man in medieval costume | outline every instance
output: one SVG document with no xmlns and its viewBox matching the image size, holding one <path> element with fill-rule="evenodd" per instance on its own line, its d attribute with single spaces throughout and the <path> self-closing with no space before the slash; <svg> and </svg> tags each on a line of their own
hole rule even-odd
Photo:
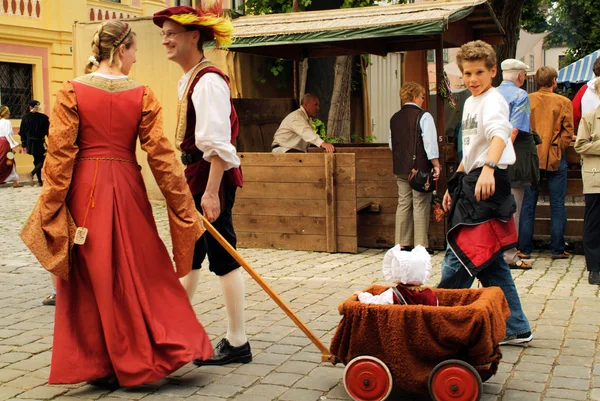
<svg viewBox="0 0 600 401">
<path fill-rule="evenodd" d="M 176 132 L 176 145 L 182 152 L 182 161 L 185 166 L 185 174 L 197 208 L 214 226 L 217 231 L 235 248 L 236 238 L 232 220 L 232 211 L 237 187 L 242 186 L 242 175 L 240 169 L 240 160 L 233 144 L 239 132 L 238 118 L 232 103 L 228 77 L 206 58 L 203 49 L 203 43 L 214 40 L 217 48 L 225 47 L 232 42 L 233 26 L 229 20 L 221 16 L 221 3 L 216 1 L 214 5 L 196 9 L 186 6 L 171 7 L 154 14 L 153 22 L 161 28 L 162 43 L 166 49 L 168 58 L 181 66 L 184 73 L 178 84 L 179 105 Z M 197 287 L 202 262 L 208 256 L 210 270 L 219 276 L 228 320 L 227 334 L 216 346 L 214 357 L 207 360 L 195 360 L 196 365 L 222 365 L 230 363 L 248 363 L 253 359 L 245 331 L 245 285 L 239 264 L 209 233 L 205 233 L 196 244 L 192 272 L 181 281 L 191 301 Z"/>
</svg>

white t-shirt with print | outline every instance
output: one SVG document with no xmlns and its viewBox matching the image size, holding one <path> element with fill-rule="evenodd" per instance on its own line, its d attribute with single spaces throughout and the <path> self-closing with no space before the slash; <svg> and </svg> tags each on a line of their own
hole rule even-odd
<svg viewBox="0 0 600 401">
<path fill-rule="evenodd" d="M 506 146 L 497 164 L 499 168 L 506 169 L 508 165 L 514 164 L 516 157 L 513 145 L 510 139 L 512 127 L 509 121 L 509 107 L 506 101 L 496 88 L 491 88 L 477 97 L 471 96 L 466 100 L 463 110 L 462 124 L 463 164 L 466 173 L 483 166 L 488 159 L 488 153 L 493 137 L 499 137 L 503 139 Z"/>
</svg>

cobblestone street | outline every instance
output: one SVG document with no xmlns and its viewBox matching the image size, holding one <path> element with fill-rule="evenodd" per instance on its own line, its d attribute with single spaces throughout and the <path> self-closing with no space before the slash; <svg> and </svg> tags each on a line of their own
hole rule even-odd
<svg viewBox="0 0 600 401">
<path fill-rule="evenodd" d="M 25 187 L 16 189 L 8 187 L 0 188 L 0 371 L 0 401 L 25 399 L 73 401 L 99 399 L 105 401 L 141 400 L 148 401 L 221 401 L 225 400 L 252 401 L 274 400 L 295 401 L 349 400 L 342 382 L 343 366 L 321 363 L 321 353 L 254 281 L 244 272 L 247 283 L 247 330 L 254 355 L 252 364 L 221 367 L 196 367 L 190 363 L 160 382 L 136 388 L 107 392 L 85 385 L 47 386 L 53 329 L 53 308 L 40 303 L 51 291 L 50 279 L 17 236 L 39 194 L 40 188 Z M 553 260 L 546 253 L 534 253 L 533 270 L 513 270 L 524 308 L 534 331 L 534 340 L 526 347 L 503 346 L 503 357 L 498 373 L 484 384 L 483 401 L 600 400 L 600 355 L 598 351 L 600 313 L 599 286 L 588 285 L 583 256 L 578 255 L 566 260 Z M 340 318 L 336 306 L 354 292 L 375 283 L 385 284 L 381 272 L 384 249 L 366 249 L 357 254 L 334 254 L 280 250 L 240 249 L 242 255 L 328 347 Z M 225 314 L 217 278 L 205 268 L 194 301 L 197 315 L 215 344 L 226 332 Z M 165 207 L 157 204 L 154 211 L 161 234 L 170 248 Z M 429 284 L 434 285 L 439 281 L 442 254 L 434 255 L 434 274 Z"/>
</svg>

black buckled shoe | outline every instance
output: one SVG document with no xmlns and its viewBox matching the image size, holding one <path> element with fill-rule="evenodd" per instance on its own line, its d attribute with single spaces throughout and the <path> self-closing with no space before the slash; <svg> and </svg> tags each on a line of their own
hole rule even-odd
<svg viewBox="0 0 600 401">
<path fill-rule="evenodd" d="M 600 272 L 596 271 L 590 271 L 589 273 L 588 280 L 589 284 L 596 285 L 600 285 Z"/>
<path fill-rule="evenodd" d="M 197 359 L 192 362 L 197 366 L 214 365 L 223 365 L 233 363 L 241 363 L 245 364 L 252 361 L 252 354 L 249 342 L 237 347 L 233 347 L 226 338 L 223 338 L 217 345 L 215 349 L 215 355 L 207 360 Z"/>
<path fill-rule="evenodd" d="M 89 381 L 87 381 L 87 384 L 100 388 L 109 390 L 113 391 L 119 389 L 120 387 L 119 381 L 115 375 L 111 375 L 106 377 Z"/>
</svg>

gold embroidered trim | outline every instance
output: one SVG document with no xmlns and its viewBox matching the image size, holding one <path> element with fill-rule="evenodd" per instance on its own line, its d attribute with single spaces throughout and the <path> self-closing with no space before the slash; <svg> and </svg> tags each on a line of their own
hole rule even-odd
<svg viewBox="0 0 600 401">
<path fill-rule="evenodd" d="M 138 164 L 136 162 L 131 160 L 119 158 L 107 157 L 82 157 L 80 158 L 76 158 L 75 161 L 90 160 L 101 160 L 114 161 L 125 162 L 134 164 Z"/>
<path fill-rule="evenodd" d="M 120 92 L 129 90 L 134 89 L 141 86 L 141 85 L 129 77 L 114 79 L 105 78 L 97 75 L 88 74 L 75 78 L 74 81 L 106 91 L 112 93 L 116 92 Z"/>
<path fill-rule="evenodd" d="M 181 151 L 180 145 L 183 141 L 185 136 L 187 123 L 188 93 L 191 85 L 197 76 L 203 69 L 215 65 L 208 60 L 200 62 L 194 69 L 186 85 L 182 98 L 178 101 L 177 114 L 178 118 L 176 127 L 175 140 L 175 144 L 177 149 Z"/>
</svg>

